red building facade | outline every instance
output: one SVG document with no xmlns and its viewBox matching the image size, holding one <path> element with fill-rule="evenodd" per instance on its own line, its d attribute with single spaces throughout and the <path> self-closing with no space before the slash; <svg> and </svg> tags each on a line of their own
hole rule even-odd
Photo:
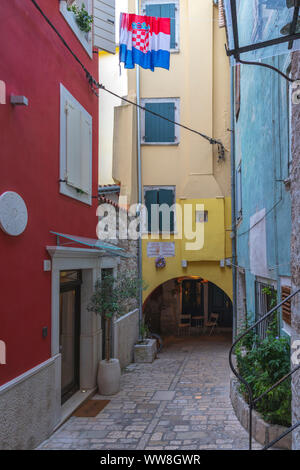
<svg viewBox="0 0 300 470">
<path fill-rule="evenodd" d="M 11 434 L 0 426 L 0 448 L 14 448 L 14 439 L 20 449 L 33 447 L 46 437 L 60 421 L 63 413 L 61 393 L 63 379 L 61 370 L 66 367 L 75 371 L 77 385 L 69 395 L 81 389 L 92 390 L 96 382 L 96 365 L 100 356 L 101 331 L 98 322 L 86 308 L 94 282 L 102 265 L 114 267 L 114 261 L 99 255 L 99 251 L 82 245 L 58 245 L 56 236 L 51 231 L 79 236 L 96 238 L 96 217 L 98 177 L 98 99 L 92 91 L 83 70 L 31 0 L 3 0 L 1 4 L 0 79 L 5 92 L 0 107 L 0 199 L 7 192 L 17 193 L 25 202 L 28 213 L 28 221 L 25 230 L 17 237 L 0 228 L 1 269 L 0 274 L 1 306 L 0 311 L 0 339 L 2 346 L 2 362 L 0 366 L 0 412 L 12 430 Z M 98 78 L 98 54 L 93 53 L 95 43 L 93 31 L 87 34 L 81 32 L 63 0 L 36 0 L 39 6 L 94 78 Z M 64 323 L 72 323 L 68 328 L 73 333 L 72 302 L 62 295 L 62 284 L 70 281 L 69 297 L 75 296 L 75 276 L 80 287 L 78 314 L 79 324 L 77 345 L 62 342 Z M 25 401 L 21 412 L 15 402 L 16 395 Z M 12 104 L 12 96 L 22 97 L 24 105 Z M 70 349 L 66 366 L 61 348 Z M 65 302 L 67 311 L 65 319 L 60 315 Z M 86 2 L 91 12 L 94 7 L 93 2 Z M 33 419 L 32 414 L 45 414 Z"/>
</svg>

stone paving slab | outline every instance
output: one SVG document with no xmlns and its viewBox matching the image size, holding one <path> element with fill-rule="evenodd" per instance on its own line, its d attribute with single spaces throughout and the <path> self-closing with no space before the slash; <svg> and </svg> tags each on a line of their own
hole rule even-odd
<svg viewBox="0 0 300 470">
<path fill-rule="evenodd" d="M 167 342 L 156 360 L 151 364 L 132 364 L 124 370 L 121 379 L 121 391 L 112 397 L 94 396 L 95 399 L 111 399 L 110 403 L 94 418 L 78 418 L 73 416 L 47 440 L 38 449 L 100 449 L 104 450 L 121 449 L 163 450 L 227 449 L 243 450 L 248 448 L 248 434 L 237 420 L 231 405 L 229 395 L 229 376 L 228 354 L 230 346 L 230 338 L 214 336 L 210 337 L 173 338 Z M 254 448 L 262 448 L 259 444 L 254 443 Z"/>
</svg>

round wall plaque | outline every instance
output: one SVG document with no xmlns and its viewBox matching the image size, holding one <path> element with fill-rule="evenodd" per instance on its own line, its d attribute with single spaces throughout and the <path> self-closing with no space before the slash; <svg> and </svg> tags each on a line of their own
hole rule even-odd
<svg viewBox="0 0 300 470">
<path fill-rule="evenodd" d="M 8 234 L 13 236 L 17 236 L 21 234 L 25 229 L 27 225 L 28 219 L 28 214 L 26 205 L 24 201 L 20 195 L 12 191 L 8 191 L 3 193 L 0 197 L 0 226 L 4 232 Z"/>
</svg>

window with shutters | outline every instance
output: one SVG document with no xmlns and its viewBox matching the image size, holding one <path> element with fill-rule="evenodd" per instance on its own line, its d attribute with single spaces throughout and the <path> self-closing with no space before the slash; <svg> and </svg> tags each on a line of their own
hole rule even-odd
<svg viewBox="0 0 300 470">
<path fill-rule="evenodd" d="M 145 221 L 145 225 L 147 233 L 174 233 L 175 229 L 175 207 L 173 207 L 176 201 L 175 194 L 175 187 L 165 186 L 161 187 L 148 186 L 144 188 L 144 204 L 147 210 L 147 217 Z"/>
<path fill-rule="evenodd" d="M 68 91 L 61 83 L 60 92 L 60 191 L 61 193 L 91 205 L 92 179 L 92 117 Z"/>
<path fill-rule="evenodd" d="M 142 0 L 142 7 L 141 11 L 143 15 L 158 17 L 170 18 L 171 27 L 171 31 L 170 48 L 171 52 L 179 52 L 179 0 L 172 1 L 168 0 Z"/>
<path fill-rule="evenodd" d="M 93 15 L 93 4 L 92 0 L 60 0 L 60 11 L 78 39 L 90 57 L 91 58 L 93 57 L 92 50 L 92 31 L 87 33 L 81 30 L 78 25 L 76 21 L 74 13 L 72 11 L 68 11 L 68 6 L 75 5 L 80 8 L 84 3 L 86 11 L 88 11 L 89 15 Z"/>
<path fill-rule="evenodd" d="M 178 98 L 164 98 L 156 99 L 142 99 L 141 102 L 142 106 L 150 112 L 144 111 L 141 112 L 141 144 L 160 145 L 175 145 L 179 144 L 180 136 L 180 128 L 171 122 L 170 121 L 180 122 L 180 110 L 179 108 L 180 102 Z M 156 115 L 151 113 L 156 113 Z M 168 119 L 163 119 L 164 117 Z"/>
</svg>

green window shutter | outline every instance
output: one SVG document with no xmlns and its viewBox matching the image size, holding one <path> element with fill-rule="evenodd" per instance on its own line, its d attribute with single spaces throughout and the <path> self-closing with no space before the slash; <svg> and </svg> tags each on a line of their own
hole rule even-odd
<svg viewBox="0 0 300 470">
<path fill-rule="evenodd" d="M 161 5 L 161 17 L 168 18 L 170 18 L 171 33 L 170 46 L 171 49 L 175 49 L 176 45 L 175 30 L 175 24 L 176 26 L 175 19 L 175 4 L 170 3 L 172 4 L 165 4 Z"/>
<path fill-rule="evenodd" d="M 157 18 L 162 16 L 161 13 L 161 4 L 150 4 L 146 5 L 146 15 L 148 16 L 152 16 L 157 17 Z"/>
<path fill-rule="evenodd" d="M 175 4 L 171 3 L 169 4 L 159 4 L 155 5 L 149 4 L 151 5 L 146 5 L 146 15 L 149 16 L 159 17 L 170 18 L 171 30 L 170 48 L 173 49 L 176 47 L 176 43 L 175 30 L 176 29 L 175 14 L 176 11 Z"/>
<path fill-rule="evenodd" d="M 169 206 L 170 207 L 175 203 L 174 198 L 174 191 L 169 189 L 159 189 L 158 199 L 159 201 L 159 205 L 165 204 Z M 162 214 L 160 211 L 159 216 L 159 227 L 160 231 L 170 232 L 174 232 L 174 213 L 172 210 L 170 213 L 170 223 L 169 220 L 162 220 Z"/>
<path fill-rule="evenodd" d="M 147 224 L 147 228 L 148 232 L 158 232 L 159 227 L 158 212 L 158 208 L 157 206 L 153 214 L 154 218 L 152 220 L 151 213 L 151 206 L 154 204 L 158 205 L 158 191 L 156 190 L 146 190 L 145 193 L 145 204 L 147 211 L 147 218 L 148 216 Z M 152 213 L 154 209 L 155 208 L 152 208 Z"/>
<path fill-rule="evenodd" d="M 150 113 L 145 112 L 145 142 L 161 142 L 166 143 L 171 142 L 175 142 L 175 125 Z M 162 103 L 146 103 L 145 108 L 150 110 L 163 116 L 174 121 L 175 119 L 175 103 L 169 102 L 165 103 L 161 102 Z"/>
</svg>

